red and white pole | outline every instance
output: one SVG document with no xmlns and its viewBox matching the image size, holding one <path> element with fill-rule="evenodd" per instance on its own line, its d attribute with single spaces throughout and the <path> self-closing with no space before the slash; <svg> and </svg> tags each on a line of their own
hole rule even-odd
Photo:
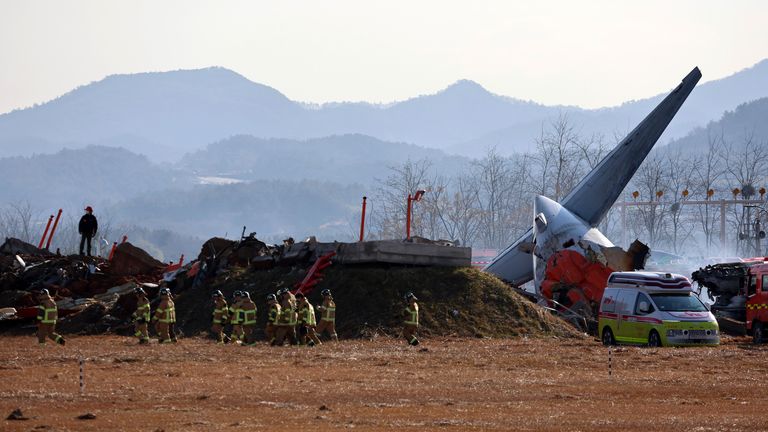
<svg viewBox="0 0 768 432">
<path fill-rule="evenodd" d="M 62 209 L 59 209 L 52 228 L 51 231 L 50 235 L 47 241 L 45 249 L 49 249 L 56 230 L 60 217 L 62 213 Z"/>
<path fill-rule="evenodd" d="M 413 199 L 411 194 L 409 194 L 407 198 L 407 205 L 406 226 L 406 240 L 410 240 L 411 236 L 410 234 L 411 226 L 411 213 L 412 203 Z"/>
<path fill-rule="evenodd" d="M 38 246 L 38 249 L 42 249 L 44 243 L 48 233 L 48 231 L 50 227 L 54 217 L 55 216 L 51 215 L 50 216 L 44 231 L 43 236 L 42 236 Z"/>
<path fill-rule="evenodd" d="M 365 223 L 366 203 L 367 197 L 365 196 L 363 197 L 362 206 L 361 222 L 360 233 L 360 242 L 364 242 L 364 231 Z"/>
<path fill-rule="evenodd" d="M 115 251 L 117 247 L 117 242 L 113 242 L 113 244 L 110 252 L 108 257 L 108 261 L 111 261 L 113 258 Z"/>
</svg>

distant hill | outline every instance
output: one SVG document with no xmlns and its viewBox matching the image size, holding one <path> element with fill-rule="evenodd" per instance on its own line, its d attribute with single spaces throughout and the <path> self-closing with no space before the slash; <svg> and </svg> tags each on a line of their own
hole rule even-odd
<svg viewBox="0 0 768 432">
<path fill-rule="evenodd" d="M 389 167 L 398 165 L 409 158 L 413 160 L 428 159 L 439 172 L 450 174 L 458 172 L 470 162 L 466 158 L 450 156 L 439 150 L 425 148 L 405 143 L 386 142 L 367 136 L 355 134 L 312 139 L 304 141 L 285 139 L 265 139 L 248 136 L 238 136 L 208 145 L 205 149 L 185 155 L 177 165 L 179 169 L 200 176 L 222 177 L 243 180 L 267 179 L 298 180 L 306 179 L 344 183 L 371 184 L 375 178 L 384 179 L 389 173 Z"/>
<path fill-rule="evenodd" d="M 74 90 L 45 104 L 0 115 L 0 156 L 26 155 L 56 151 L 62 147 L 78 148 L 91 144 L 121 146 L 147 155 L 154 161 L 177 161 L 186 153 L 202 149 L 205 145 L 236 135 L 250 135 L 261 138 L 306 139 L 330 135 L 363 134 L 387 141 L 404 142 L 472 156 L 480 154 L 493 145 L 504 153 L 530 149 L 543 124 L 566 111 L 584 133 L 626 131 L 632 128 L 655 104 L 668 89 L 660 89 L 660 95 L 610 108 L 586 110 L 575 107 L 548 106 L 492 94 L 473 81 L 462 80 L 437 93 L 387 105 L 374 105 L 363 103 L 335 103 L 316 106 L 291 101 L 274 88 L 252 82 L 232 71 L 221 68 L 207 69 L 112 76 Z M 724 79 L 706 83 L 697 88 L 671 125 L 662 141 L 682 136 L 696 126 L 702 126 L 744 102 L 768 96 L 768 59 Z M 669 90 L 686 74 L 686 70 L 669 79 Z"/>
<path fill-rule="evenodd" d="M 159 188 L 179 187 L 192 185 L 192 179 L 172 170 L 162 169 L 149 161 L 147 157 L 134 154 L 124 149 L 99 146 L 91 146 L 86 148 L 74 150 L 64 150 L 48 155 L 37 155 L 29 157 L 14 157 L 0 159 L 0 170 L 3 174 L 3 186 L 0 190 L 0 202 L 27 201 L 37 206 L 53 207 L 65 207 L 75 202 L 80 212 L 80 203 L 94 205 L 99 207 Z"/>
<path fill-rule="evenodd" d="M 697 128 L 687 135 L 668 144 L 670 149 L 679 149 L 684 152 L 699 151 L 705 151 L 710 138 L 722 138 L 726 143 L 736 145 L 743 144 L 746 138 L 751 137 L 756 143 L 768 146 L 768 98 L 762 98 L 751 102 L 739 105 L 735 110 L 726 112 L 719 120 L 711 122 L 704 127 Z"/>
<path fill-rule="evenodd" d="M 159 190 L 129 199 L 110 208 L 118 222 L 132 221 L 148 228 L 163 228 L 203 238 L 228 234 L 230 238 L 239 238 L 243 226 L 260 234 L 260 238 L 275 241 L 277 237 L 290 235 L 297 238 L 313 234 L 326 241 L 351 237 L 356 229 L 348 223 L 359 210 L 360 199 L 366 193 L 361 187 L 314 181 L 261 180 L 247 183 L 223 185 L 198 185 L 187 191 Z"/>
<path fill-rule="evenodd" d="M 768 96 L 768 58 L 750 68 L 743 70 L 723 79 L 707 82 L 696 87 L 670 124 L 658 143 L 665 144 L 676 138 L 683 137 L 693 129 L 704 126 L 711 121 L 719 119 L 725 111 L 733 110 L 740 104 Z M 568 108 L 559 111 L 568 115 L 569 121 L 579 129 L 583 135 L 601 133 L 611 139 L 615 133 L 623 136 L 633 128 L 668 94 L 667 90 L 656 96 L 636 101 L 630 101 L 616 107 L 587 110 Z M 475 156 L 491 146 L 496 146 L 500 151 L 508 153 L 533 148 L 532 144 L 539 135 L 543 123 L 546 127 L 547 118 L 538 118 L 531 121 L 523 121 L 492 132 L 472 140 L 450 146 L 447 152 Z M 676 78 L 682 78 L 687 71 L 681 71 L 680 77 L 670 77 L 670 90 L 678 84 Z M 554 119 L 560 113 L 550 114 L 548 119 Z M 703 76 L 706 80 L 706 69 Z"/>
</svg>

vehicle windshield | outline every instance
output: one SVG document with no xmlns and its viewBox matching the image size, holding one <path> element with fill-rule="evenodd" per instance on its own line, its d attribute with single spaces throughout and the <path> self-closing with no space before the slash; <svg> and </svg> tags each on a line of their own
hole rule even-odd
<svg viewBox="0 0 768 432">
<path fill-rule="evenodd" d="M 652 299 L 661 311 L 670 312 L 684 312 L 689 311 L 702 312 L 707 311 L 706 307 L 696 296 L 692 294 L 651 294 Z"/>
</svg>

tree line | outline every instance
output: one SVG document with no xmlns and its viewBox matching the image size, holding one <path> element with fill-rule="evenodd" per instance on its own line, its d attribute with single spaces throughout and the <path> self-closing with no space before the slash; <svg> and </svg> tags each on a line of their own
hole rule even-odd
<svg viewBox="0 0 768 432">
<path fill-rule="evenodd" d="M 461 245 L 477 248 L 503 249 L 531 227 L 533 198 L 540 194 L 559 201 L 618 143 L 623 134 L 608 138 L 603 135 L 582 135 L 565 114 L 542 128 L 533 152 L 502 156 L 492 147 L 483 158 L 474 161 L 460 174 L 449 176 L 434 170 L 429 160 L 409 160 L 391 168 L 387 178 L 378 180 L 367 225 L 367 237 L 380 239 L 404 238 L 407 195 L 421 189 L 427 191 L 422 200 L 413 205 L 412 234 L 432 239 L 452 240 Z M 758 199 L 768 176 L 768 143 L 748 132 L 738 141 L 727 140 L 724 134 L 710 134 L 696 152 L 660 145 L 645 160 L 599 228 L 614 243 L 624 247 L 636 237 L 654 249 L 695 256 L 755 253 L 748 237 L 756 219 L 766 223 L 766 211 L 762 206 L 750 207 L 743 203 L 725 204 L 725 219 L 721 219 L 721 200 L 741 200 Z M 720 245 L 721 235 L 725 238 L 726 251 Z M 634 203 L 622 210 L 622 202 Z"/>
</svg>

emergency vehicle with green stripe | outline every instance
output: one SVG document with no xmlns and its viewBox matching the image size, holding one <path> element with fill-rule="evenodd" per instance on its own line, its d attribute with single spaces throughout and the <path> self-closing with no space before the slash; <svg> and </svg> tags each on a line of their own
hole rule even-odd
<svg viewBox="0 0 768 432">
<path fill-rule="evenodd" d="M 613 345 L 617 343 L 663 346 L 719 345 L 719 327 L 715 317 L 694 292 L 690 281 L 684 276 L 676 274 L 651 272 L 614 272 L 609 276 L 608 283 L 602 298 L 599 313 L 599 335 L 604 345 Z"/>
</svg>

